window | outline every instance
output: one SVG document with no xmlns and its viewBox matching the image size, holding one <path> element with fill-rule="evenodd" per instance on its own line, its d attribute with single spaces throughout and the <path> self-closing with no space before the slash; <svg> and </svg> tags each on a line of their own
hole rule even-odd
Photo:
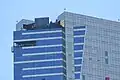
<svg viewBox="0 0 120 80">
<path fill-rule="evenodd" d="M 23 42 L 18 42 L 17 41 L 16 46 L 21 47 L 27 47 L 32 46 L 36 46 L 36 41 L 25 41 Z"/>
<path fill-rule="evenodd" d="M 45 80 L 45 78 L 41 79 L 44 80 Z"/>
<path fill-rule="evenodd" d="M 78 72 L 76 71 L 81 71 L 81 66 L 75 66 L 75 71 Z"/>
<path fill-rule="evenodd" d="M 92 60 L 92 58 L 89 58 L 89 60 Z"/>
<path fill-rule="evenodd" d="M 63 59 L 66 60 L 66 57 L 63 53 L 62 56 L 63 54 Z"/>
<path fill-rule="evenodd" d="M 108 58 L 106 58 L 105 61 L 106 64 L 108 64 Z"/>
<path fill-rule="evenodd" d="M 105 51 L 105 56 L 108 56 L 108 51 Z"/>
<path fill-rule="evenodd" d="M 82 75 L 82 80 L 85 80 L 85 75 Z"/>
<path fill-rule="evenodd" d="M 109 77 L 105 77 L 105 80 L 110 80 L 110 78 Z"/>
<path fill-rule="evenodd" d="M 65 54 L 66 53 L 66 49 L 62 46 L 62 50 Z"/>
<path fill-rule="evenodd" d="M 85 35 L 85 30 L 80 30 L 82 31 L 74 31 L 74 35 Z"/>
<path fill-rule="evenodd" d="M 65 40 L 62 40 L 62 45 L 65 46 Z"/>
</svg>

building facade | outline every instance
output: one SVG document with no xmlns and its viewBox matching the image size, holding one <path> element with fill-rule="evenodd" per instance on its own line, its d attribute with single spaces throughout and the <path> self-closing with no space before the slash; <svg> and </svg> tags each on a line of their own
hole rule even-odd
<svg viewBox="0 0 120 80">
<path fill-rule="evenodd" d="M 40 19 L 36 19 L 35 24 L 30 24 L 24 25 L 25 23 L 25 21 L 23 25 L 22 30 L 15 31 L 14 34 L 14 70 L 14 80 L 52 80 L 56 79 L 61 80 L 66 80 L 66 57 L 64 52 L 63 51 L 63 40 L 62 36 L 64 36 L 62 32 L 63 29 L 64 28 L 59 25 L 60 24 L 54 23 L 49 24 L 49 23 L 45 21 L 46 22 L 45 25 L 42 23 L 38 24 L 39 20 L 41 20 L 40 22 L 45 19 L 49 19 L 47 18 L 38 18 Z M 35 28 L 36 26 L 40 28 L 37 29 Z M 20 27 L 22 26 L 18 26 L 16 27 Z M 22 22 L 18 23 L 19 24 Z"/>
<path fill-rule="evenodd" d="M 18 30 L 14 31 L 14 43 L 13 47 L 14 59 L 14 80 L 119 80 L 120 78 L 120 30 L 119 25 L 120 27 L 120 22 L 117 22 L 88 16 L 69 12 L 64 12 L 60 15 L 59 15 L 57 20 L 55 23 L 49 22 L 49 18 L 36 18 L 35 21 L 25 20 L 25 23 L 23 20 L 16 25 L 16 26 Z"/>
</svg>

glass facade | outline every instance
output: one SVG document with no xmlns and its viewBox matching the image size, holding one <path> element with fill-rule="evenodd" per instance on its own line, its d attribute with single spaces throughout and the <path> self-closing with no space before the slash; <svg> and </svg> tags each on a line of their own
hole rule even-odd
<svg viewBox="0 0 120 80">
<path fill-rule="evenodd" d="M 81 77 L 81 71 L 83 58 L 83 54 L 84 44 L 84 37 L 81 36 L 85 36 L 85 26 L 75 26 L 74 28 L 74 59 L 75 70 L 74 74 L 75 72 L 75 79 L 81 80 L 80 75 Z M 75 37 L 75 36 L 79 36 L 77 37 Z"/>
<path fill-rule="evenodd" d="M 36 30 L 30 30 L 22 31 L 24 30 L 18 31 L 14 31 L 14 80 L 55 80 L 53 79 L 62 80 L 66 80 L 66 57 L 64 52 L 63 54 L 63 46 L 65 43 L 63 45 L 63 41 L 64 42 L 62 37 L 63 35 L 63 28 L 61 27 L 55 28 L 48 28 Z"/>
</svg>

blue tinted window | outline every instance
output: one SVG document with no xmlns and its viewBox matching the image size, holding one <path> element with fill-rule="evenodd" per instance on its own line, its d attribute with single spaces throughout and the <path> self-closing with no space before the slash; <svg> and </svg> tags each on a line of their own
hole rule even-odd
<svg viewBox="0 0 120 80">
<path fill-rule="evenodd" d="M 33 53 L 46 52 L 51 52 L 58 51 L 62 51 L 62 46 L 58 46 L 60 47 L 50 47 L 42 48 L 38 48 L 26 49 L 23 50 L 23 53 Z"/>
<path fill-rule="evenodd" d="M 28 75 L 39 74 L 47 74 L 52 73 L 50 74 L 55 73 L 63 73 L 64 72 L 64 68 L 50 68 L 52 69 L 48 68 L 50 69 L 43 69 L 31 70 L 22 71 L 23 76 L 24 75 Z"/>
<path fill-rule="evenodd" d="M 76 64 L 82 64 L 82 59 L 75 59 L 74 62 Z"/>
<path fill-rule="evenodd" d="M 23 75 L 16 76 L 14 72 L 14 80 L 21 80 L 22 76 Z M 20 73 L 15 73 L 18 74 Z"/>
<path fill-rule="evenodd" d="M 82 31 L 74 31 L 74 35 L 85 35 L 85 30 L 80 30 Z"/>
<path fill-rule="evenodd" d="M 75 79 L 80 79 L 80 73 L 76 73 L 78 74 L 75 74 Z"/>
<path fill-rule="evenodd" d="M 14 31 L 13 37 L 14 35 L 13 39 L 15 39 L 13 40 L 20 39 L 23 37 L 21 35 L 23 34 L 19 31 Z"/>
<path fill-rule="evenodd" d="M 61 53 L 62 54 L 50 54 L 42 55 L 30 56 L 26 56 L 18 57 L 14 57 L 14 61 L 24 61 L 35 60 L 39 60 L 52 59 L 60 59 L 64 58 L 65 60 L 65 55 Z"/>
<path fill-rule="evenodd" d="M 66 69 L 63 69 L 63 73 L 66 74 Z"/>
<path fill-rule="evenodd" d="M 74 43 L 84 43 L 84 37 L 76 37 L 78 38 L 74 38 Z"/>
<path fill-rule="evenodd" d="M 65 40 L 62 40 L 62 43 L 64 47 L 65 45 Z"/>
<path fill-rule="evenodd" d="M 66 49 L 63 47 L 62 46 L 62 50 L 65 54 L 66 53 Z"/>
<path fill-rule="evenodd" d="M 57 32 L 57 34 L 55 33 L 51 33 L 44 35 L 45 34 L 40 35 L 42 34 L 38 34 L 32 35 L 34 34 L 28 35 L 24 35 L 23 37 L 22 33 L 25 32 L 35 32 L 48 31 L 52 31 L 61 30 L 63 29 L 61 28 L 54 28 L 52 29 L 46 29 L 34 30 L 20 31 L 14 31 L 14 40 L 21 39 L 33 38 L 37 38 L 51 36 L 62 36 L 62 31 L 61 32 Z M 50 36 L 50 34 L 51 34 L 51 35 Z"/>
<path fill-rule="evenodd" d="M 22 53 L 22 48 L 20 47 L 14 47 L 14 53 L 16 56 L 20 56 Z"/>
<path fill-rule="evenodd" d="M 66 67 L 66 64 L 63 60 L 63 66 Z"/>
<path fill-rule="evenodd" d="M 65 75 L 63 78 L 63 80 L 67 80 Z"/>
<path fill-rule="evenodd" d="M 20 35 L 23 36 L 19 39 L 28 39 L 37 38 L 41 38 L 54 37 L 62 37 L 62 32 L 57 32 L 55 33 L 50 33 L 38 34 L 25 35 Z M 20 36 L 19 35 L 19 37 L 20 37 Z"/>
<path fill-rule="evenodd" d="M 83 52 L 74 52 L 74 57 L 82 57 L 83 56 Z"/>
<path fill-rule="evenodd" d="M 65 35 L 66 34 L 62 33 L 62 36 L 65 40 Z"/>
<path fill-rule="evenodd" d="M 14 53 L 14 57 L 21 57 L 22 55 L 22 53 L 20 52 L 16 53 Z"/>
<path fill-rule="evenodd" d="M 81 66 L 75 66 L 75 72 L 81 71 Z"/>
<path fill-rule="evenodd" d="M 75 26 L 74 29 L 81 29 L 86 28 L 86 26 Z"/>
<path fill-rule="evenodd" d="M 53 75 L 51 76 L 44 76 L 36 77 L 30 78 L 32 77 L 28 78 L 24 78 L 20 80 L 66 80 L 63 78 L 66 78 L 62 75 Z M 16 80 L 18 80 L 17 78 Z"/>
<path fill-rule="evenodd" d="M 74 50 L 83 50 L 83 45 L 75 45 L 74 48 Z"/>
<path fill-rule="evenodd" d="M 40 67 L 53 66 L 58 66 L 65 65 L 65 62 L 61 60 L 57 61 L 53 61 L 41 62 L 28 63 L 22 64 L 16 64 L 15 63 L 16 67 L 21 67 L 17 69 L 23 68 L 22 67 L 27 68 L 36 67 Z"/>
<path fill-rule="evenodd" d="M 45 45 L 51 45 L 58 44 L 62 44 L 62 39 L 54 39 L 52 40 L 41 40 L 37 41 L 36 45 L 42 45 L 40 46 Z"/>
<path fill-rule="evenodd" d="M 45 28 L 45 29 L 27 30 L 27 31 L 20 31 L 20 32 L 41 32 L 41 31 L 56 31 L 56 30 L 62 30 L 62 28 Z M 19 31 L 18 32 L 19 32 Z"/>
</svg>

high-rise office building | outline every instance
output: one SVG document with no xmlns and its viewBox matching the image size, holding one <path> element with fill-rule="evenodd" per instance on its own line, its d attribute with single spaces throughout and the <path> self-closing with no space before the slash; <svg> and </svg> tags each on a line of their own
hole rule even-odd
<svg viewBox="0 0 120 80">
<path fill-rule="evenodd" d="M 120 80 L 120 22 L 107 20 L 83 15 L 69 12 L 63 12 L 62 14 L 58 16 L 58 18 L 55 23 L 51 22 L 49 24 L 49 19 L 48 17 L 42 18 L 36 18 L 35 21 L 27 20 L 21 20 L 16 26 L 16 31 L 14 31 L 14 41 L 13 45 L 14 61 L 14 80 Z"/>
</svg>

